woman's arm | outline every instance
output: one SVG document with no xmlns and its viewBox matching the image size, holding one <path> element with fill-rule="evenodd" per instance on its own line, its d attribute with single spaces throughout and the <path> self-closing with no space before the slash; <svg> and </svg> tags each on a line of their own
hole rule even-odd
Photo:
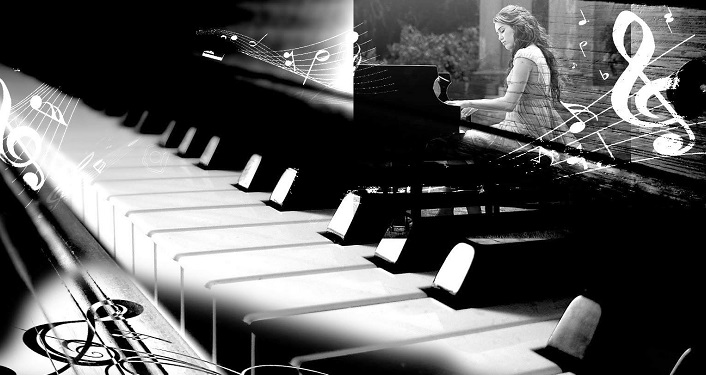
<svg viewBox="0 0 706 375">
<path fill-rule="evenodd" d="M 444 103 L 457 106 L 464 108 L 474 108 L 484 110 L 509 112 L 513 111 L 520 99 L 527 83 L 532 68 L 533 62 L 526 58 L 520 57 L 515 59 L 513 68 L 510 73 L 510 77 L 508 89 L 503 97 L 491 99 L 458 100 L 448 101 Z"/>
</svg>

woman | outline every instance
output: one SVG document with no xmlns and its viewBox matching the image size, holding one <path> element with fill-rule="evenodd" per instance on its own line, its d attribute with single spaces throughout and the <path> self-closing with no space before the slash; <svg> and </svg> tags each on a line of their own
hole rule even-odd
<svg viewBox="0 0 706 375">
<path fill-rule="evenodd" d="M 530 12 L 520 6 L 510 5 L 503 8 L 493 19 L 496 32 L 500 41 L 506 49 L 512 52 L 507 81 L 507 89 L 504 96 L 492 99 L 462 100 L 447 101 L 446 104 L 462 107 L 462 117 L 466 117 L 478 110 L 498 111 L 506 112 L 505 120 L 491 127 L 526 135 L 534 139 L 559 142 L 567 144 L 575 140 L 562 119 L 552 106 L 560 101 L 561 91 L 556 61 L 550 49 L 547 32 Z M 494 150 L 504 153 L 519 149 L 523 152 L 534 149 L 553 157 L 558 154 L 530 146 L 525 147 L 527 143 L 477 130 L 468 130 L 454 150 L 463 154 L 477 154 Z M 430 145 L 433 151 L 439 145 Z"/>
</svg>

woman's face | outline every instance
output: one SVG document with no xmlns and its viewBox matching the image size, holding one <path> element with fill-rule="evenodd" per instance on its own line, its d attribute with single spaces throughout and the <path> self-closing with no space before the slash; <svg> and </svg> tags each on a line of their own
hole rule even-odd
<svg viewBox="0 0 706 375">
<path fill-rule="evenodd" d="M 495 22 L 495 29 L 499 39 L 506 49 L 511 51 L 514 45 L 514 32 L 513 28 L 509 25 L 504 24 Z"/>
</svg>

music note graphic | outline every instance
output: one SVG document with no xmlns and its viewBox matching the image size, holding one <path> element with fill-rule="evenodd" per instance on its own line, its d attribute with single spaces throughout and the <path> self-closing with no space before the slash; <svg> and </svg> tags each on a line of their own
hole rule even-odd
<svg viewBox="0 0 706 375">
<path fill-rule="evenodd" d="M 579 118 L 578 114 L 587 113 L 592 117 L 585 121 L 597 120 L 599 116 L 590 110 L 585 106 L 580 104 L 566 103 L 562 101 L 560 103 L 572 114 L 572 118 L 576 118 L 577 122 L 575 122 L 569 126 L 569 131 L 574 134 L 582 132 L 585 128 L 585 122 Z"/>
<path fill-rule="evenodd" d="M 355 71 L 358 67 L 362 61 L 362 53 L 360 45 L 358 43 L 354 43 L 353 67 L 353 71 Z"/>
<path fill-rule="evenodd" d="M 0 104 L 0 134 L 2 134 L 2 140 L 0 143 L 0 159 L 17 168 L 23 168 L 21 171 L 23 181 L 34 191 L 38 191 L 43 185 L 45 181 L 45 177 L 43 172 L 39 165 L 34 161 L 33 157 L 39 154 L 41 150 L 41 139 L 38 133 L 33 129 L 24 125 L 13 128 L 10 124 L 10 112 L 12 105 L 11 97 L 8 89 L 3 80 L 0 78 L 0 85 L 2 88 L 2 101 Z M 26 149 L 27 142 L 23 142 L 23 139 L 30 141 L 34 145 L 33 156 Z"/>
<path fill-rule="evenodd" d="M 575 69 L 577 65 L 578 64 L 574 63 L 573 62 L 572 67 L 571 69 Z"/>
<path fill-rule="evenodd" d="M 589 22 L 585 17 L 585 16 L 582 10 L 580 10 L 581 14 L 582 14 L 583 20 L 579 21 L 578 25 L 584 25 L 588 22 Z"/>
<path fill-rule="evenodd" d="M 100 160 L 93 164 L 93 168 L 100 174 L 106 166 L 106 162 L 101 159 L 102 160 Z"/>
<path fill-rule="evenodd" d="M 583 47 L 587 45 L 587 41 L 581 41 L 579 45 L 582 53 L 584 57 L 586 57 L 585 53 L 583 49 Z"/>
<path fill-rule="evenodd" d="M 559 156 L 558 152 L 551 150 L 551 151 L 546 149 L 546 148 L 540 146 L 536 148 L 536 150 L 538 154 L 536 159 L 532 159 L 538 164 L 542 162 L 541 161 L 542 156 L 546 156 L 550 158 L 551 164 L 554 164 L 556 160 Z"/>
<path fill-rule="evenodd" d="M 360 40 L 365 33 L 359 33 L 350 29 L 322 41 L 298 47 L 288 47 L 283 50 L 273 50 L 266 46 L 267 33 L 259 40 L 240 34 L 220 29 L 210 29 L 208 30 L 198 30 L 195 34 L 231 41 L 236 45 L 238 52 L 301 76 L 304 82 L 314 81 L 328 88 L 352 94 L 353 88 L 351 77 L 358 66 L 364 62 L 362 47 L 371 40 Z M 206 51 L 211 47 L 205 47 L 200 51 L 204 51 L 203 57 L 221 59 L 213 55 L 213 51 Z M 326 60 L 325 68 L 313 69 L 313 65 Z M 297 63 L 301 66 L 310 65 L 309 69 L 297 69 Z M 354 53 L 349 49 L 352 44 Z"/>
<path fill-rule="evenodd" d="M 633 125 L 650 128 L 655 127 L 661 127 L 678 123 L 687 134 L 690 142 L 685 147 L 680 136 L 667 132 L 656 139 L 653 144 L 655 151 L 663 155 L 672 156 L 683 155 L 695 145 L 695 135 L 683 117 L 679 116 L 671 105 L 660 92 L 667 89 L 669 79 L 666 77 L 652 81 L 643 73 L 655 51 L 655 44 L 654 37 L 649 27 L 639 16 L 629 11 L 622 11 L 616 19 L 612 35 L 615 46 L 628 63 L 627 67 L 618 79 L 613 89 L 611 97 L 611 103 L 615 112 L 625 121 Z M 637 92 L 635 101 L 638 111 L 643 115 L 653 118 L 657 118 L 647 107 L 647 100 L 653 96 L 657 98 L 673 118 L 658 123 L 640 120 L 631 111 L 629 107 L 629 99 L 632 88 L 639 77 L 646 84 Z M 642 39 L 636 53 L 632 57 L 627 53 L 623 40 L 625 33 L 632 22 L 637 22 L 642 29 Z"/>
<path fill-rule="evenodd" d="M 358 41 L 359 35 L 356 31 L 351 31 L 348 35 L 348 42 L 350 43 L 354 43 Z"/>
<path fill-rule="evenodd" d="M 215 55 L 213 51 L 207 50 L 202 53 L 202 56 L 206 57 L 220 61 L 224 58 L 224 54 L 223 56 L 219 56 Z"/>
<path fill-rule="evenodd" d="M 603 73 L 600 69 L 599 72 L 603 80 L 605 80 L 609 77 L 609 73 Z"/>
<path fill-rule="evenodd" d="M 267 32 L 261 39 L 256 42 L 253 40 L 254 41 L 249 41 L 249 45 L 252 47 L 254 47 L 258 45 L 268 34 Z"/>
<path fill-rule="evenodd" d="M 572 118 L 575 118 L 577 121 L 569 125 L 569 132 L 576 134 L 584 131 L 586 127 L 586 122 L 589 121 L 598 119 L 598 115 L 593 112 L 586 106 L 580 104 L 566 103 L 562 101 L 561 104 L 572 114 Z M 601 135 L 600 130 L 592 133 L 597 135 L 600 140 L 608 153 L 612 158 L 615 158 L 610 149 Z M 585 113 L 591 116 L 591 117 L 584 121 L 577 115 Z M 579 149 L 581 146 L 579 143 Z"/>
<path fill-rule="evenodd" d="M 296 66 L 294 56 L 295 56 L 293 52 L 294 51 L 284 52 L 283 56 L 285 59 L 289 59 L 291 56 L 292 60 L 290 61 L 291 60 L 286 60 L 285 63 L 285 64 L 287 67 L 292 66 L 294 72 L 296 72 Z"/>
<path fill-rule="evenodd" d="M 87 164 L 91 161 L 95 154 L 95 152 L 91 152 L 91 153 L 84 157 L 81 162 L 77 165 L 77 170 L 81 171 Z"/>
<path fill-rule="evenodd" d="M 672 30 L 669 24 L 669 23 L 674 21 L 674 19 L 671 11 L 668 6 L 667 9 L 668 9 L 668 13 L 664 15 L 665 21 L 670 31 L 671 34 L 672 32 Z"/>
<path fill-rule="evenodd" d="M 323 62 L 328 60 L 330 56 L 330 53 L 326 50 L 319 50 L 315 55 L 314 59 L 313 59 L 309 69 L 303 83 L 304 85 L 308 78 L 312 68 L 315 62 L 318 61 Z M 320 55 L 325 53 L 327 55 L 320 57 L 319 58 Z"/>
<path fill-rule="evenodd" d="M 62 113 L 58 107 L 48 102 L 43 102 L 41 97 L 35 94 L 30 100 L 30 106 L 35 110 L 40 113 L 65 126 L 67 126 Z M 50 114 L 39 109 L 44 105 L 48 105 L 50 110 L 51 110 L 51 114 Z"/>
</svg>

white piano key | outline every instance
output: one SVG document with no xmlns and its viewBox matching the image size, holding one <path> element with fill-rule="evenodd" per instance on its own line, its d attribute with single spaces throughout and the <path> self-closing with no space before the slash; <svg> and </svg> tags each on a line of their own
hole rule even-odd
<svg viewBox="0 0 706 375">
<path fill-rule="evenodd" d="M 313 273 L 295 276 L 288 276 L 284 273 L 260 276 L 256 279 L 244 277 L 218 280 L 214 280 L 202 285 L 204 278 L 196 285 L 184 285 L 184 295 L 186 330 L 190 330 L 191 321 L 195 319 L 198 323 L 197 328 L 205 326 L 204 321 L 210 322 L 213 328 L 211 339 L 215 344 L 213 350 L 217 356 L 230 355 L 223 348 L 219 349 L 224 343 L 228 346 L 237 341 L 242 349 L 246 349 L 250 340 L 249 335 L 243 335 L 248 329 L 248 324 L 253 321 L 306 313 L 422 298 L 427 296 L 420 288 L 429 287 L 433 280 L 433 274 L 393 274 L 378 268 L 368 268 L 352 270 L 343 268 L 323 273 Z M 210 321 L 206 313 L 208 306 L 213 308 L 213 315 Z M 239 326 L 235 331 L 225 328 Z M 214 299 L 209 304 L 208 296 Z M 184 282 L 195 282 L 184 278 Z"/>
<path fill-rule="evenodd" d="M 109 200 L 114 197 L 120 196 L 186 192 L 213 191 L 233 188 L 233 184 L 237 182 L 237 177 L 223 176 L 225 177 L 195 178 L 186 178 L 147 180 L 123 181 L 105 181 L 96 186 L 97 198 L 87 207 L 83 207 L 84 217 L 84 223 L 92 222 L 94 226 L 97 224 L 98 216 L 98 201 L 103 204 L 102 210 L 112 213 L 111 207 L 107 206 Z M 121 259 L 116 257 L 119 263 L 127 269 L 131 268 L 131 259 Z M 116 242 L 116 249 L 121 243 L 132 239 L 124 239 L 125 241 Z"/>
<path fill-rule="evenodd" d="M 310 244 L 283 246 L 274 246 L 270 248 L 236 248 L 231 251 L 201 254 L 197 253 L 177 254 L 173 269 L 181 269 L 184 276 L 182 282 L 200 288 L 209 288 L 214 286 L 246 281 L 324 272 L 335 270 L 367 268 L 372 268 L 376 266 L 365 258 L 373 257 L 375 247 L 371 245 L 358 245 L 344 246 L 328 243 L 314 243 Z M 239 265 L 231 268 L 227 265 Z M 166 266 L 161 262 L 158 266 Z"/>
<path fill-rule="evenodd" d="M 307 349 L 299 344 L 298 353 L 287 353 L 286 360 L 303 355 L 315 354 L 333 356 L 344 354 L 352 350 L 369 350 L 373 348 L 390 347 L 462 335 L 510 326 L 560 318 L 569 302 L 569 299 L 537 301 L 530 304 L 521 303 L 483 308 L 472 308 L 455 310 L 431 298 L 419 299 L 297 315 L 288 317 L 253 321 L 253 357 L 258 364 L 258 354 L 267 355 L 267 347 L 263 348 L 257 338 L 259 334 L 267 332 L 268 337 L 274 333 L 280 342 L 301 343 L 311 340 L 320 348 L 326 348 L 307 353 Z"/>
<path fill-rule="evenodd" d="M 197 257 L 191 257 L 187 271 L 182 270 L 182 290 L 177 302 L 181 301 L 178 314 L 185 330 L 192 333 L 209 347 L 213 337 L 209 331 L 213 328 L 211 287 L 225 292 L 221 295 L 243 308 L 235 310 L 226 309 L 229 319 L 242 319 L 248 312 L 261 310 L 244 308 L 247 305 L 256 306 L 259 300 L 256 293 L 248 294 L 248 298 L 242 299 L 244 295 L 235 297 L 229 292 L 231 287 L 239 291 L 244 290 L 238 285 L 261 285 L 256 289 L 266 294 L 260 297 L 269 300 L 278 300 L 279 296 L 285 297 L 280 302 L 297 303 L 292 299 L 305 292 L 294 285 L 303 286 L 305 282 L 299 279 L 308 275 L 329 275 L 366 270 L 371 271 L 354 279 L 353 275 L 349 276 L 348 282 L 340 280 L 339 285 L 351 285 L 362 278 L 367 278 L 367 284 L 358 286 L 365 290 L 359 292 L 373 299 L 373 293 L 380 300 L 395 300 L 403 298 L 421 298 L 426 296 L 413 286 L 403 286 L 399 278 L 397 283 L 389 280 L 392 276 L 384 271 L 376 269 L 374 264 L 366 259 L 374 254 L 374 245 L 357 245 L 344 247 L 332 244 L 225 253 L 209 255 L 203 262 L 192 262 Z M 158 263 L 159 277 L 165 276 L 164 268 L 169 267 L 175 273 L 181 269 L 171 260 L 163 259 L 166 264 Z M 287 291 L 273 289 L 270 281 L 279 286 L 277 280 L 290 280 L 292 284 L 282 281 L 287 285 Z M 344 300 L 353 299 L 351 292 L 339 291 Z M 331 285 L 320 285 L 329 292 L 328 296 L 335 292 Z M 163 291 L 167 288 L 160 284 L 160 300 L 166 300 Z M 387 281 L 386 285 L 380 285 L 379 279 Z M 321 294 L 317 297 L 325 300 L 327 296 Z M 171 279 L 176 280 L 179 275 L 173 274 Z M 318 292 L 309 290 L 308 295 L 313 297 L 312 293 Z M 295 308 L 290 303 L 286 309 Z M 208 267 L 206 271 L 199 267 Z M 428 276 L 428 284 L 432 280 Z M 179 295 L 172 290 L 173 295 Z M 324 282 L 330 281 L 327 277 Z"/>
<path fill-rule="evenodd" d="M 453 356 L 454 358 L 452 367 L 460 374 L 463 373 L 485 374 L 492 375 L 556 375 L 562 372 L 561 368 L 551 361 L 532 350 L 541 347 L 543 342 L 539 340 L 537 341 L 504 348 L 469 354 L 457 354 Z"/>
<path fill-rule="evenodd" d="M 328 223 L 333 213 L 331 210 L 302 211 L 280 211 L 265 205 L 236 207 L 182 210 L 161 212 L 149 212 L 132 214 L 130 219 L 133 224 L 133 249 L 116 248 L 116 256 L 127 259 L 132 255 L 134 265 L 140 265 L 133 268 L 135 276 L 140 280 L 150 286 L 153 279 L 154 259 L 154 244 L 151 237 L 158 233 L 193 231 L 199 232 L 206 229 L 246 227 L 315 222 Z M 123 250 L 127 250 L 130 254 L 125 254 Z"/>
<path fill-rule="evenodd" d="M 132 223 L 149 237 L 158 232 L 203 229 L 214 229 L 222 227 L 258 226 L 263 225 L 306 222 L 330 221 L 334 210 L 288 211 L 279 211 L 275 208 L 264 205 L 256 205 L 252 206 L 204 208 L 199 208 L 171 211 L 141 212 L 131 215 Z"/>
<path fill-rule="evenodd" d="M 105 171 L 95 178 L 91 180 L 84 180 L 83 191 L 84 207 L 90 207 L 94 200 L 98 209 L 95 226 L 98 238 L 104 246 L 110 249 L 113 242 L 113 211 L 111 203 L 107 201 L 102 202 L 98 200 L 96 190 L 97 186 L 106 181 L 135 180 L 147 180 L 173 178 L 218 177 L 239 176 L 239 172 L 227 171 L 208 171 L 200 169 L 194 166 L 181 166 L 165 167 L 161 173 L 156 173 L 150 169 L 143 166 L 134 168 L 118 168 Z M 94 225 L 90 220 L 94 217 L 90 215 L 85 219 L 89 225 Z"/>
<path fill-rule="evenodd" d="M 252 321 L 298 314 L 344 308 L 379 303 L 427 297 L 419 288 L 431 286 L 434 276 L 430 274 L 392 274 L 380 268 L 330 272 L 284 277 L 287 274 L 276 274 L 278 278 L 250 280 L 244 277 L 209 281 L 210 288 L 220 310 L 239 316 L 246 324 Z"/>
<path fill-rule="evenodd" d="M 374 255 L 374 245 L 359 245 L 343 246 L 330 243 L 270 248 L 266 249 L 233 249 L 233 251 L 202 255 L 196 254 L 184 254 L 176 260 L 160 257 L 164 261 L 157 264 L 158 274 L 162 278 L 162 271 L 169 268 L 180 273 L 182 287 L 187 286 L 196 293 L 195 297 L 199 297 L 209 289 L 214 287 L 225 288 L 234 284 L 250 281 L 345 270 L 375 268 L 374 264 L 366 259 Z M 193 301 L 184 300 L 187 305 Z M 210 294 L 206 297 L 210 303 Z"/>
<path fill-rule="evenodd" d="M 155 257 L 157 262 L 152 265 L 157 267 L 152 270 L 141 265 L 139 271 L 144 272 L 140 277 L 149 277 L 149 273 L 156 274 L 157 290 L 179 289 L 181 284 L 182 262 L 188 264 L 195 263 L 200 267 L 200 263 L 196 259 L 202 256 L 243 251 L 264 250 L 301 246 L 328 245 L 332 243 L 319 233 L 325 230 L 328 223 L 324 220 L 315 222 L 260 226 L 250 227 L 213 229 L 196 231 L 155 233 L 151 238 L 154 243 Z"/>
<path fill-rule="evenodd" d="M 232 207 L 262 205 L 268 200 L 269 193 L 259 192 L 247 193 L 234 188 L 223 190 L 140 195 L 115 196 L 108 199 L 108 205 L 113 207 L 113 233 L 107 235 L 113 238 L 114 242 L 108 247 L 114 257 L 118 241 L 123 248 L 132 244 L 127 240 L 132 238 L 132 223 L 129 216 L 138 213 L 161 211 L 172 211 L 181 209 L 200 208 Z M 109 227 L 110 219 L 99 217 L 99 223 L 107 222 L 105 228 Z M 101 208 L 100 212 L 108 211 Z"/>
<path fill-rule="evenodd" d="M 144 156 L 138 155 L 134 156 L 130 155 L 126 155 L 126 156 L 116 160 L 111 164 L 110 169 L 129 167 L 150 166 L 151 164 L 144 162 Z M 183 158 L 173 155 L 173 149 L 164 149 L 164 152 L 169 152 L 170 156 L 162 161 L 158 164 L 165 167 L 176 166 L 195 165 L 199 162 L 197 158 Z"/>
<path fill-rule="evenodd" d="M 232 187 L 237 181 L 237 177 L 233 176 L 225 176 L 221 177 L 179 178 L 148 180 L 124 181 L 106 181 L 97 186 L 97 192 L 99 199 L 106 201 L 115 196 L 130 195 L 158 194 L 169 193 L 221 190 Z"/>
<path fill-rule="evenodd" d="M 73 150 L 65 152 L 56 153 L 41 166 L 48 171 L 47 176 L 54 186 L 59 187 L 67 198 L 67 202 L 78 217 L 85 221 L 83 212 L 84 200 L 84 186 L 99 177 L 103 174 L 115 169 L 119 169 L 127 167 L 141 167 L 157 172 L 169 166 L 186 166 L 197 163 L 197 159 L 181 159 L 175 156 L 161 161 L 159 170 L 153 169 L 149 163 L 145 161 L 145 157 L 139 146 L 135 148 L 118 152 L 107 150 L 79 152 Z M 171 152 L 171 149 L 164 149 L 164 152 Z"/>
<path fill-rule="evenodd" d="M 321 245 L 331 245 L 330 241 L 319 233 L 324 231 L 328 223 L 324 221 L 314 222 L 234 228 L 215 229 L 196 231 L 156 233 L 151 237 L 155 245 L 154 249 L 156 262 L 151 270 L 140 265 L 135 271 L 148 276 L 151 271 L 156 275 L 157 294 L 159 300 L 165 299 L 166 303 L 173 303 L 174 294 L 179 295 L 176 304 L 180 304 L 180 297 L 182 281 L 182 266 L 185 270 L 184 275 L 190 279 L 192 274 L 189 270 L 194 270 L 197 275 L 202 272 L 203 267 L 207 267 L 207 274 L 212 272 L 208 269 L 211 261 L 220 261 L 219 254 L 223 254 L 302 247 Z M 241 272 L 246 268 L 235 267 Z"/>
<path fill-rule="evenodd" d="M 409 366 L 410 371 L 414 371 L 414 364 L 422 364 L 427 369 L 433 368 L 435 372 L 453 374 L 555 374 L 561 371 L 558 367 L 536 353 L 529 354 L 525 352 L 545 347 L 549 336 L 558 322 L 557 319 L 539 322 L 519 325 L 470 334 L 402 346 L 391 349 L 377 351 L 377 356 L 388 363 L 413 361 Z M 352 354 L 337 356 L 330 356 L 315 354 L 296 357 L 290 362 L 295 366 L 324 372 L 332 367 L 351 366 L 355 367 L 357 362 L 366 359 L 365 355 L 371 353 L 358 351 Z M 500 352 L 520 354 L 516 356 L 499 356 Z"/>
</svg>

